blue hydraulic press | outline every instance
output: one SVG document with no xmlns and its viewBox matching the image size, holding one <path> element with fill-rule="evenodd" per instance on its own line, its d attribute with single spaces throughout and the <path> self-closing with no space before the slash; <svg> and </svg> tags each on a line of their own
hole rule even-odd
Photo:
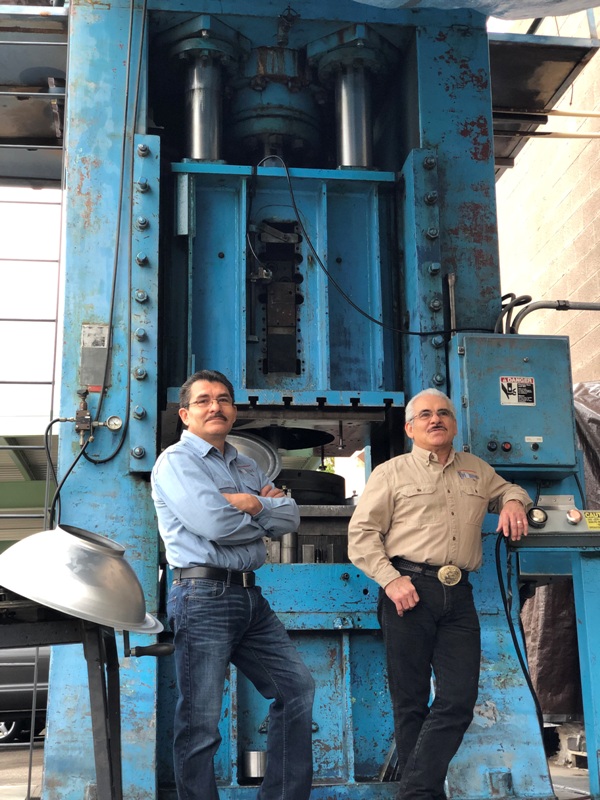
<svg viewBox="0 0 600 800">
<path fill-rule="evenodd" d="M 351 509 L 338 477 L 313 467 L 327 459 L 364 449 L 367 469 L 403 451 L 404 399 L 430 385 L 449 392 L 462 413 L 456 446 L 478 454 L 533 493 L 548 519 L 510 561 L 544 560 L 549 545 L 576 583 L 592 795 L 598 798 L 598 645 L 591 632 L 598 627 L 598 549 L 592 524 L 582 514 L 580 539 L 565 522 L 563 504 L 582 509 L 574 437 L 568 344 L 565 339 L 494 334 L 501 313 L 488 42 L 485 16 L 476 12 L 379 8 L 348 0 L 299 0 L 294 8 L 268 0 L 118 0 L 108 3 L 73 0 L 70 4 L 68 102 L 66 133 L 65 324 L 61 400 L 64 417 L 80 406 L 75 436 L 62 431 L 59 472 L 71 471 L 60 492 L 63 521 L 113 538 L 123 544 L 145 590 L 149 611 L 162 615 L 166 580 L 148 480 L 159 450 L 177 439 L 177 389 L 194 368 L 220 369 L 232 379 L 239 407 L 236 443 L 277 466 L 272 474 L 298 498 L 303 523 L 260 570 L 260 583 L 298 645 L 317 682 L 314 724 L 315 800 L 391 800 L 397 793 L 387 769 L 394 744 L 383 653 L 375 612 L 377 587 L 349 564 L 344 543 Z M 485 524 L 486 563 L 475 582 L 483 629 L 483 671 L 476 717 L 448 774 L 448 798 L 553 798 L 538 718 L 505 613 L 494 564 L 495 519 Z M 128 660 L 121 659 L 123 795 L 138 800 L 175 798 L 171 746 L 175 688 L 171 660 Z M 53 653 L 44 789 L 45 800 L 93 798 L 95 785 L 83 663 L 71 647 Z M 250 800 L 260 779 L 251 756 L 263 750 L 269 709 L 233 668 L 225 697 L 216 767 L 222 798 Z"/>
</svg>

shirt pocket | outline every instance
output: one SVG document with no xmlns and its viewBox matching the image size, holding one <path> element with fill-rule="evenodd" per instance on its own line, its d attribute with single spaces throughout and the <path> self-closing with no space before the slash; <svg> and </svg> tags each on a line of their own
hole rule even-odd
<svg viewBox="0 0 600 800">
<path fill-rule="evenodd" d="M 435 499 L 435 484 L 421 483 L 418 484 L 403 484 L 397 488 L 395 506 L 398 513 L 398 521 L 409 521 L 414 524 L 433 522 L 438 515 L 438 508 Z"/>
<path fill-rule="evenodd" d="M 229 483 L 218 483 L 217 486 L 219 493 L 236 494 L 240 491 L 236 486 Z"/>
<path fill-rule="evenodd" d="M 240 477 L 243 485 L 246 490 L 251 494 L 259 495 L 262 488 L 258 476 L 250 474 L 244 474 L 242 473 Z"/>
<path fill-rule="evenodd" d="M 465 522 L 479 526 L 483 523 L 483 519 L 488 509 L 488 499 L 482 493 L 476 481 L 465 481 L 460 484 L 462 514 Z"/>
</svg>

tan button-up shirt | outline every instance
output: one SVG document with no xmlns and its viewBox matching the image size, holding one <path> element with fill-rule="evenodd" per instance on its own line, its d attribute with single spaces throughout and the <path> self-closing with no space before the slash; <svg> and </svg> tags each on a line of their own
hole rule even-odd
<svg viewBox="0 0 600 800">
<path fill-rule="evenodd" d="M 533 502 L 522 488 L 501 478 L 490 465 L 472 454 L 452 451 L 446 464 L 442 466 L 434 453 L 413 445 L 412 452 L 392 459 L 374 469 L 360 498 L 350 522 L 348 551 L 351 562 L 383 587 L 400 575 L 389 561 L 395 555 L 414 562 L 440 566 L 449 563 L 470 571 L 480 568 L 482 557 L 481 527 L 486 512 L 498 513 L 508 500 L 518 500 L 528 509 Z"/>
</svg>

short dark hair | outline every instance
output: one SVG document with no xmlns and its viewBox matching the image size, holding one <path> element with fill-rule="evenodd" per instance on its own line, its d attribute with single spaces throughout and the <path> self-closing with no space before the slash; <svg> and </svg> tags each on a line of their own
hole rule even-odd
<svg viewBox="0 0 600 800">
<path fill-rule="evenodd" d="M 179 395 L 179 404 L 180 408 L 186 408 L 190 403 L 191 386 L 197 381 L 202 380 L 213 383 L 221 383 L 226 386 L 233 402 L 235 401 L 233 385 L 227 377 L 220 372 L 213 370 L 200 370 L 191 375 L 180 388 Z"/>
</svg>

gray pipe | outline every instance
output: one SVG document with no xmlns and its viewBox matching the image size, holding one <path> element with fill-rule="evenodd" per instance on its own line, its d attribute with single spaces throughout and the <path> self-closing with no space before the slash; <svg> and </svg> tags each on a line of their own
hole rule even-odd
<svg viewBox="0 0 600 800">
<path fill-rule="evenodd" d="M 600 311 L 600 303 L 581 302 L 562 300 L 554 301 L 539 301 L 532 303 L 527 306 L 516 316 L 512 327 L 515 334 L 517 333 L 522 320 L 525 316 L 534 311 L 541 308 L 554 309 L 558 311 L 579 310 L 585 310 Z"/>
<path fill-rule="evenodd" d="M 348 67 L 342 67 L 337 76 L 336 88 L 338 159 L 339 166 L 354 167 L 371 167 L 372 145 L 372 128 L 369 83 L 366 71 L 361 65 L 353 65 Z"/>
<path fill-rule="evenodd" d="M 191 62 L 188 70 L 186 92 L 187 138 L 187 146 L 188 158 L 207 161 L 216 161 L 220 159 L 221 151 L 222 103 L 221 68 L 219 64 L 211 59 L 204 56 L 195 59 Z"/>
</svg>

